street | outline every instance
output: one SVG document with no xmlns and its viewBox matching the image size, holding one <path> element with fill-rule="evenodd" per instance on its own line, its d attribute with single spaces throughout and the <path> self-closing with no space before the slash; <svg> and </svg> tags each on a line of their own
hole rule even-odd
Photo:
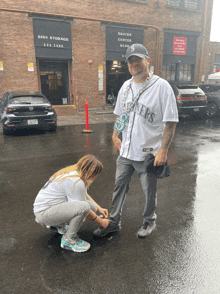
<svg viewBox="0 0 220 294">
<path fill-rule="evenodd" d="M 219 188 L 220 176 L 220 155 L 219 151 L 220 137 L 220 118 L 212 120 L 181 120 L 178 125 L 174 139 L 169 150 L 169 162 L 171 170 L 171 176 L 158 182 L 157 227 L 151 236 L 144 239 L 138 239 L 135 235 L 141 226 L 144 198 L 137 173 L 132 180 L 124 207 L 121 231 L 100 239 L 93 238 L 93 232 L 98 226 L 91 221 L 85 221 L 79 232 L 81 238 L 91 243 L 91 249 L 84 253 L 74 253 L 60 248 L 61 236 L 42 227 L 34 221 L 33 202 L 38 192 L 52 174 L 65 166 L 75 164 L 78 159 L 87 153 L 95 154 L 102 162 L 105 167 L 88 192 L 102 207 L 110 209 L 112 193 L 114 188 L 115 164 L 118 152 L 113 146 L 111 138 L 113 127 L 113 122 L 92 124 L 91 128 L 95 133 L 83 134 L 84 125 L 59 126 L 56 133 L 30 131 L 17 133 L 11 136 L 4 136 L 0 132 L 0 144 L 1 148 L 0 167 L 1 209 L 0 220 L 2 225 L 0 242 L 1 262 L 0 268 L 1 274 L 0 294 L 81 294 L 166 294 L 220 294 L 220 234 L 219 230 L 220 218 L 219 210 L 220 206 Z"/>
</svg>

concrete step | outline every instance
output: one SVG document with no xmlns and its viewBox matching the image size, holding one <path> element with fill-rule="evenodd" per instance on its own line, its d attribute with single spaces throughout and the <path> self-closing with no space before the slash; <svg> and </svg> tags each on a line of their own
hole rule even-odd
<svg viewBox="0 0 220 294">
<path fill-rule="evenodd" d="M 54 105 L 53 107 L 55 110 L 58 116 L 72 115 L 76 115 L 77 113 L 77 107 L 74 105 Z"/>
</svg>

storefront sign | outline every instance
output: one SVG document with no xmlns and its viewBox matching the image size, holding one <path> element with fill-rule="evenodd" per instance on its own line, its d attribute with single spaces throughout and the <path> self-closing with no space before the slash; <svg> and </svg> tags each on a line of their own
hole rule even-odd
<svg viewBox="0 0 220 294">
<path fill-rule="evenodd" d="M 174 35 L 173 48 L 173 54 L 178 55 L 186 55 L 186 50 L 187 38 L 179 37 L 175 37 Z"/>
<path fill-rule="evenodd" d="M 101 64 L 98 68 L 98 87 L 99 91 L 103 91 L 104 87 L 103 86 L 103 67 Z"/>
<path fill-rule="evenodd" d="M 3 71 L 3 63 L 4 62 L 0 61 L 0 71 Z"/>
<path fill-rule="evenodd" d="M 122 27 L 110 26 L 106 26 L 106 60 L 111 60 L 124 61 L 125 59 L 125 53 L 128 47 L 135 43 L 138 43 L 143 44 L 143 39 L 144 33 L 143 29 L 137 29 L 129 27 L 128 28 Z"/>
<path fill-rule="evenodd" d="M 180 63 L 185 64 L 196 64 L 197 42 L 198 37 L 200 36 L 200 32 L 194 31 L 177 30 L 169 29 L 164 29 L 164 37 L 163 60 L 163 64 L 177 63 L 180 64 Z"/>
<path fill-rule="evenodd" d="M 36 57 L 45 58 L 68 59 L 72 59 L 72 53 L 71 30 L 71 23 L 63 21 L 59 21 L 40 19 L 35 19 L 34 17 L 33 22 L 34 34 L 34 38 Z"/>
<path fill-rule="evenodd" d="M 27 65 L 28 69 L 28 71 L 34 71 L 34 64 L 31 62 L 30 61 Z"/>
</svg>

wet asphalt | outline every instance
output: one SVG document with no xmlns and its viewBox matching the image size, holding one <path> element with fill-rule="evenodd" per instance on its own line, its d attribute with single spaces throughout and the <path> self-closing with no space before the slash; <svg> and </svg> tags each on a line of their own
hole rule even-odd
<svg viewBox="0 0 220 294">
<path fill-rule="evenodd" d="M 45 294 L 49 293 L 64 294 L 96 293 L 101 294 L 163 294 L 167 293 L 194 294 L 220 294 L 220 199 L 219 195 L 220 175 L 220 118 L 208 120 L 183 119 L 178 125 L 175 137 L 169 151 L 169 162 L 171 169 L 171 177 L 158 181 L 157 227 L 151 236 L 144 239 L 137 239 L 136 234 L 142 223 L 144 199 L 137 174 L 133 177 L 128 195 L 124 206 L 121 231 L 101 239 L 95 239 L 92 234 L 97 225 L 87 220 L 80 229 L 79 236 L 91 243 L 91 249 L 84 253 L 74 253 L 60 248 L 61 236 L 42 227 L 35 222 L 32 209 L 34 200 L 38 192 L 52 174 L 61 168 L 74 163 L 81 157 L 88 153 L 94 154 L 103 162 L 104 168 L 89 190 L 89 194 L 102 206 L 109 209 L 114 186 L 115 164 L 118 153 L 112 144 L 111 137 L 114 118 L 112 114 L 94 114 L 90 121 L 92 134 L 81 133 L 85 128 L 82 114 L 82 121 L 78 120 L 77 124 L 73 124 L 73 118 L 59 118 L 57 133 L 37 131 L 18 132 L 10 136 L 4 136 L 0 132 L 0 145 L 1 149 L 0 168 L 1 214 L 0 263 L 1 294 Z"/>
</svg>

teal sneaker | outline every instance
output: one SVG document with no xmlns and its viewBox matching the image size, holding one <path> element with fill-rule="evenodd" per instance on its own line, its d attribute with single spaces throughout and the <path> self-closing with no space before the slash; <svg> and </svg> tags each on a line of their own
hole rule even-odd
<svg viewBox="0 0 220 294">
<path fill-rule="evenodd" d="M 67 239 L 64 235 L 61 240 L 61 248 L 72 251 L 77 252 L 84 252 L 89 250 L 91 246 L 89 243 L 81 239 L 77 236 L 71 239 Z"/>
<path fill-rule="evenodd" d="M 69 227 L 67 224 L 62 225 L 64 226 L 55 226 L 57 230 L 58 233 L 62 235 L 66 234 L 67 231 Z"/>
</svg>

